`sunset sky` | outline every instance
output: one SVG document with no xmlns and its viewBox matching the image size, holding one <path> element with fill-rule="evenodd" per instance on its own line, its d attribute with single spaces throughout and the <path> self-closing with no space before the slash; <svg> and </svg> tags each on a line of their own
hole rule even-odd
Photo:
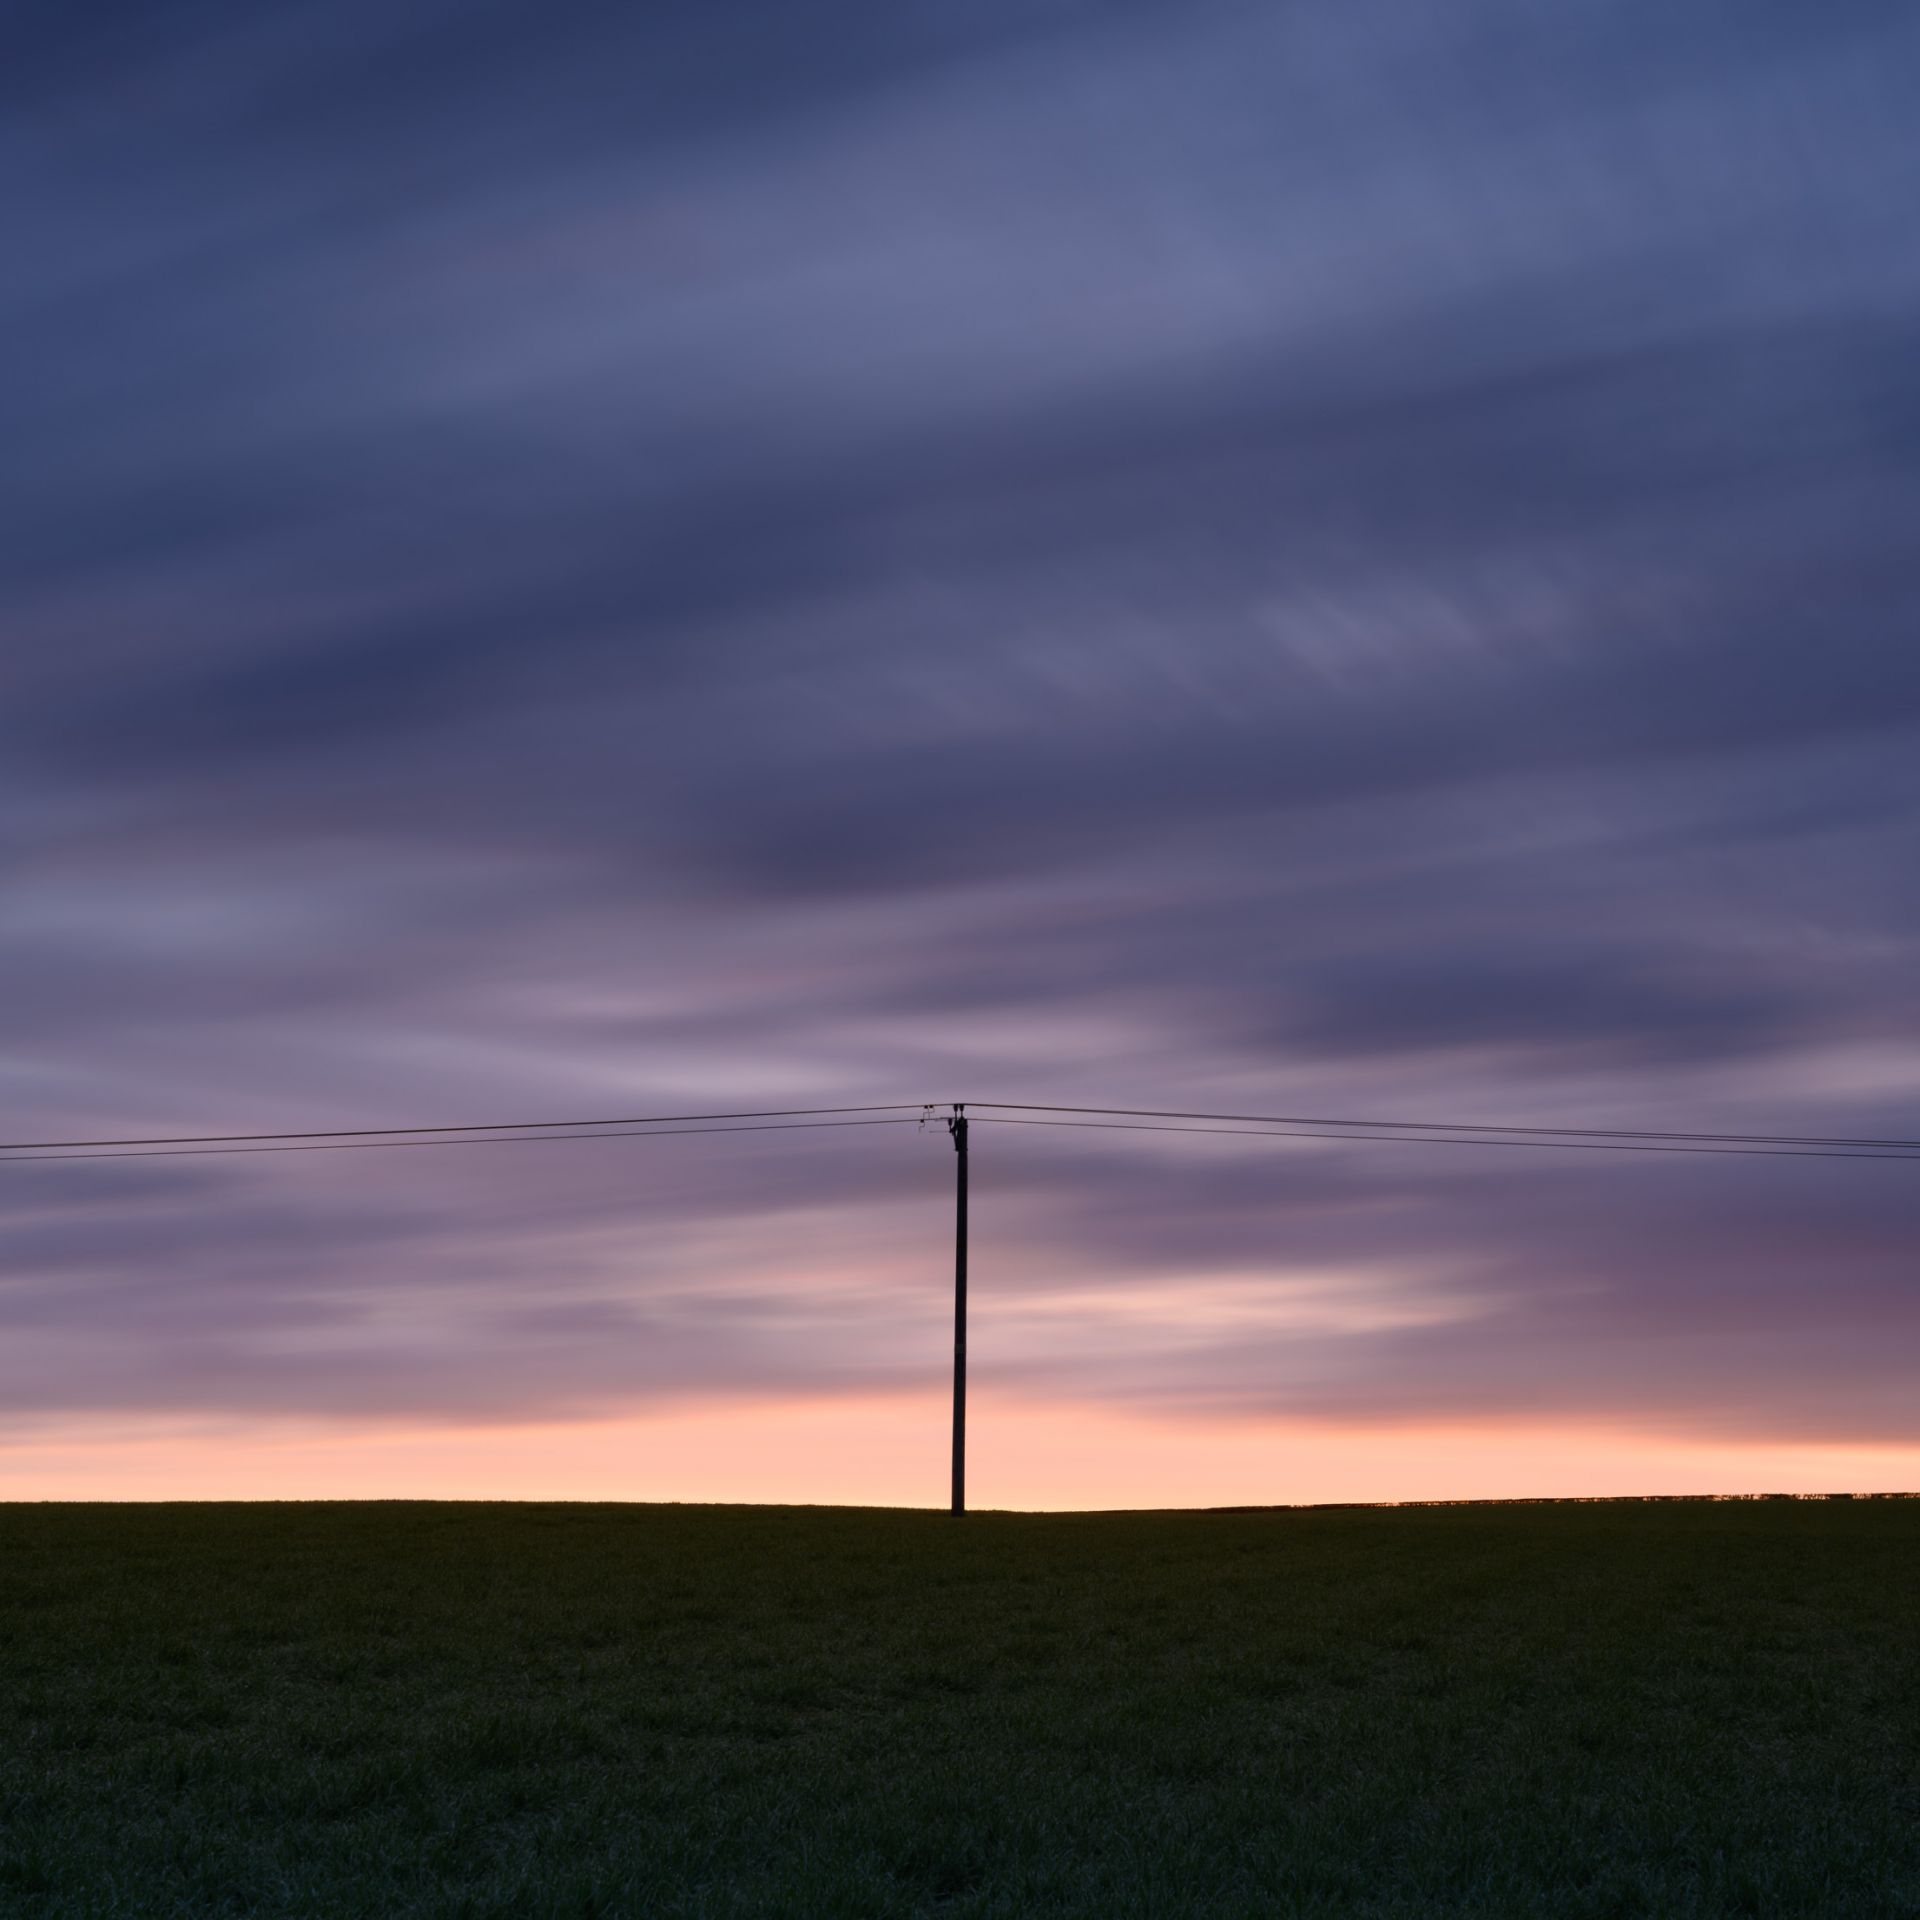
<svg viewBox="0 0 1920 1920">
<path fill-rule="evenodd" d="M 1744 0 L 1104 0 L 547 0 L 48 0 L 14 9 L 0 75 L 5 461 L 0 467 L 0 1106 L 10 1142 L 958 1099 L 1823 1134 L 1920 1136 L 1920 10 Z M 944 1502 L 953 1154 L 941 1129 L 898 1126 L 686 1139 L 0 1166 L 0 1498 L 400 1494 Z M 975 1500 L 983 1506 L 1121 1506 L 1544 1493 L 1920 1487 L 1920 1167 L 1109 1134 L 980 1126 L 973 1139 Z"/>
</svg>

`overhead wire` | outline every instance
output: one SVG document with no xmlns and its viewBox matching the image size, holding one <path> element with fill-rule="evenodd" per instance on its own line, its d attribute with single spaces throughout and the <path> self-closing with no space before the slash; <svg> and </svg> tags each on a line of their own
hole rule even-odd
<svg viewBox="0 0 1920 1920">
<path fill-rule="evenodd" d="M 465 1123 L 396 1127 L 86 1139 L 0 1142 L 0 1152 L 35 1152 L 43 1149 L 181 1146 L 233 1142 L 316 1141 L 395 1137 L 409 1135 L 526 1132 L 589 1128 L 652 1127 L 671 1122 L 771 1119 L 813 1115 L 915 1112 L 932 1103 L 904 1102 L 863 1105 L 713 1112 L 525 1122 Z"/>
<path fill-rule="evenodd" d="M 1279 1139 L 1772 1157 L 1920 1160 L 1920 1140 L 1511 1125 L 1481 1122 L 1394 1121 L 992 1102 L 919 1102 L 633 1116 L 624 1118 L 491 1123 L 0 1143 L 0 1152 L 13 1161 L 114 1159 L 516 1144 L 877 1125 L 918 1125 L 939 1108 L 957 1104 L 982 1123 Z"/>
<path fill-rule="evenodd" d="M 1123 1116 L 1145 1119 L 1228 1121 L 1250 1124 L 1394 1130 L 1412 1132 L 1534 1135 L 1573 1138 L 1690 1141 L 1760 1145 L 1853 1148 L 1894 1148 L 1920 1152 L 1920 1138 L 1889 1138 L 1738 1133 L 1593 1127 L 1561 1127 L 1468 1121 L 1383 1120 L 1307 1115 L 1255 1115 L 1219 1112 L 992 1102 L 966 1103 L 997 1111 Z"/>
<path fill-rule="evenodd" d="M 177 1157 L 208 1157 L 247 1154 L 380 1150 L 384 1149 L 556 1144 L 585 1139 L 636 1139 L 728 1133 L 824 1129 L 861 1126 L 919 1124 L 912 1115 L 858 1120 L 814 1120 L 760 1124 L 683 1127 L 651 1127 L 641 1131 L 622 1130 L 439 1139 L 368 1139 L 283 1145 L 176 1147 L 99 1151 L 60 1151 L 21 1155 L 10 1164 L 25 1165 L 56 1161 Z"/>
<path fill-rule="evenodd" d="M 1177 1126 L 1125 1121 L 1022 1119 L 998 1113 L 970 1113 L 969 1120 L 980 1123 L 1093 1130 L 1222 1135 L 1235 1138 L 1277 1140 L 1330 1140 L 1361 1144 L 1391 1143 L 1570 1150 L 1696 1154 L 1721 1156 L 1872 1159 L 1920 1163 L 1920 1153 L 1849 1151 L 1820 1148 L 1690 1146 L 1641 1141 L 1485 1138 L 1437 1133 L 1408 1134 L 1262 1129 L 1253 1127 Z"/>
</svg>

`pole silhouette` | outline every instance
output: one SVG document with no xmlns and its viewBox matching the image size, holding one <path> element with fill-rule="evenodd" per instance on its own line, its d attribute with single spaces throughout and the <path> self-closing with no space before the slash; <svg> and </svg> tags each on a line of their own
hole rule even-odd
<svg viewBox="0 0 1920 1920">
<path fill-rule="evenodd" d="M 968 1124 L 963 1103 L 956 1103 L 948 1123 L 956 1154 L 955 1292 L 951 1511 L 956 1518 L 965 1513 L 965 1452 L 968 1230 Z"/>
</svg>

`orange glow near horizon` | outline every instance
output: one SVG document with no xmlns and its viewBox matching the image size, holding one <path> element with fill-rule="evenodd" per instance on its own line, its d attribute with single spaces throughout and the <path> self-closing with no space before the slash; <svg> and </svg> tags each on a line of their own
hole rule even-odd
<svg viewBox="0 0 1920 1920">
<path fill-rule="evenodd" d="M 658 1501 L 937 1507 L 947 1502 L 947 1404 L 943 1396 L 684 1405 L 608 1421 L 514 1426 L 405 1428 L 294 1423 L 80 1422 L 0 1441 L 0 1499 L 11 1501 L 403 1498 Z M 1588 1428 L 1513 1425 L 1369 1428 L 1149 1418 L 1094 1406 L 1049 1406 L 977 1395 L 970 1409 L 969 1503 L 981 1509 L 1074 1510 L 1672 1493 L 1873 1492 L 1920 1489 L 1920 1447 L 1717 1441 Z"/>
</svg>

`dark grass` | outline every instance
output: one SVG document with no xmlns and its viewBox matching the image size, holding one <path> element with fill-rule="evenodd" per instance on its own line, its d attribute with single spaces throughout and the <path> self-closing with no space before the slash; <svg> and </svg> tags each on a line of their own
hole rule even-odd
<svg viewBox="0 0 1920 1920">
<path fill-rule="evenodd" d="M 0 1508 L 0 1915 L 879 1916 L 1894 1916 L 1920 1912 L 1920 1502 L 1693 1503 L 1048 1517 L 783 1509 L 431 1504 Z"/>
</svg>

